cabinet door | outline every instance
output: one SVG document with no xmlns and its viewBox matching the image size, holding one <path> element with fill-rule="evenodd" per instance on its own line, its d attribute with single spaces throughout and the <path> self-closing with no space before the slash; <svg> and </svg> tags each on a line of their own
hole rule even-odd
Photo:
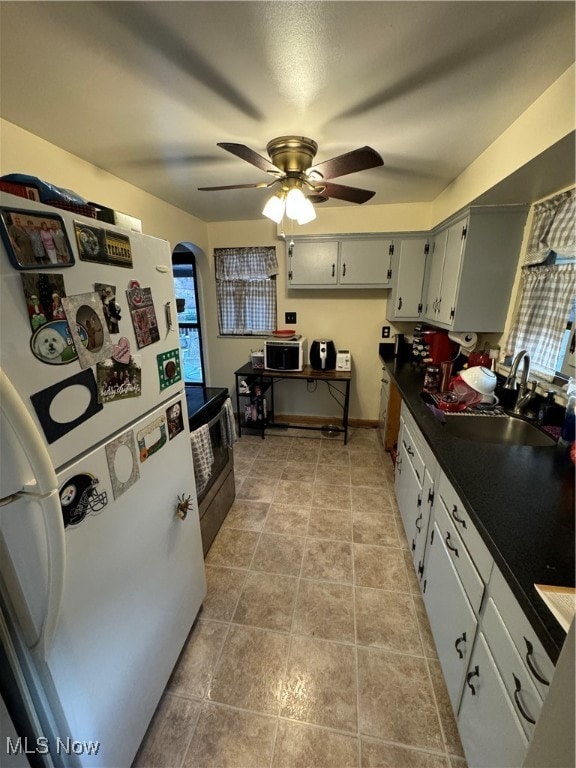
<svg viewBox="0 0 576 768">
<path fill-rule="evenodd" d="M 426 296 L 425 317 L 433 321 L 437 321 L 437 310 L 440 299 L 441 286 L 444 257 L 448 233 L 448 230 L 444 230 L 436 236 L 432 251 L 432 255 L 429 260 L 428 281 Z"/>
<path fill-rule="evenodd" d="M 453 321 L 456 305 L 456 301 L 463 249 L 465 242 L 465 234 L 467 227 L 467 220 L 463 220 L 451 226 L 448 230 L 442 273 L 440 299 L 436 316 L 436 321 L 450 325 Z"/>
<path fill-rule="evenodd" d="M 391 261 L 394 245 L 392 240 L 380 239 L 343 240 L 340 244 L 339 284 L 344 285 L 360 285 L 389 286 L 391 277 Z"/>
<path fill-rule="evenodd" d="M 298 241 L 287 244 L 288 287 L 307 286 L 336 285 L 338 280 L 338 241 L 319 241 L 315 242 Z"/>
<path fill-rule="evenodd" d="M 387 415 L 389 399 L 390 383 L 390 376 L 384 367 L 383 369 L 381 383 L 380 411 L 379 414 L 379 429 L 383 445 L 385 445 L 386 439 Z"/>
<path fill-rule="evenodd" d="M 387 311 L 387 320 L 418 320 L 422 312 L 423 292 L 423 287 L 428 246 L 428 240 L 423 238 L 402 240 L 395 248 L 392 261 L 392 290 Z"/>
<path fill-rule="evenodd" d="M 404 441 L 399 441 L 399 452 L 396 466 L 395 487 L 395 493 L 407 538 L 410 543 L 421 501 L 421 483 L 416 474 L 406 450 Z"/>
<path fill-rule="evenodd" d="M 479 633 L 470 663 L 458 718 L 458 726 L 469 768 L 521 768 L 527 749 L 527 741 L 521 726 L 483 635 Z"/>
<path fill-rule="evenodd" d="M 423 588 L 423 596 L 452 707 L 457 713 L 469 659 L 476 632 L 477 622 L 449 553 L 438 524 L 434 523 L 427 552 Z"/>
<path fill-rule="evenodd" d="M 415 531 L 413 539 L 410 543 L 412 551 L 413 562 L 421 585 L 424 569 L 424 563 L 426 543 L 428 536 L 428 529 L 434 492 L 434 481 L 427 467 L 424 472 L 424 481 L 422 487 L 420 509 L 415 521 Z"/>
</svg>

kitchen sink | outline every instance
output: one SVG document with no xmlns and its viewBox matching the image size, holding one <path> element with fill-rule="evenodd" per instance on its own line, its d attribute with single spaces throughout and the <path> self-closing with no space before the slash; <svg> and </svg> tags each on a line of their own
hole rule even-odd
<svg viewBox="0 0 576 768">
<path fill-rule="evenodd" d="M 526 419 L 508 414 L 493 415 L 483 414 L 447 414 L 444 427 L 453 436 L 472 441 L 513 445 L 544 446 L 552 447 L 556 445 L 554 438 Z"/>
</svg>

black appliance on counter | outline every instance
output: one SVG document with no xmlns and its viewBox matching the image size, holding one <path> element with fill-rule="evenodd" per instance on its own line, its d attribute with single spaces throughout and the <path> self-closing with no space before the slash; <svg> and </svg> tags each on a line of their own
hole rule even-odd
<svg viewBox="0 0 576 768">
<path fill-rule="evenodd" d="M 229 389 L 192 385 L 185 386 L 190 431 L 192 432 L 208 424 L 214 461 L 209 481 L 197 497 L 204 557 L 208 551 L 235 498 L 235 487 L 233 451 L 226 443 L 225 437 L 222 433 L 221 416 L 224 403 L 229 396 Z"/>
<path fill-rule="evenodd" d="M 334 370 L 336 366 L 336 359 L 337 353 L 335 345 L 332 340 L 314 340 L 311 345 L 310 352 L 310 366 L 316 370 Z"/>
</svg>

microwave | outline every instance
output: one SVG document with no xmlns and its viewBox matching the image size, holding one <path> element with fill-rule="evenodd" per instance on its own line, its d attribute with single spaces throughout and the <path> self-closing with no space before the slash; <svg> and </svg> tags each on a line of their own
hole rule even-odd
<svg viewBox="0 0 576 768">
<path fill-rule="evenodd" d="M 302 371 L 306 363 L 307 357 L 307 339 L 301 336 L 297 338 L 284 340 L 275 338 L 265 340 L 265 369 L 284 371 Z"/>
</svg>

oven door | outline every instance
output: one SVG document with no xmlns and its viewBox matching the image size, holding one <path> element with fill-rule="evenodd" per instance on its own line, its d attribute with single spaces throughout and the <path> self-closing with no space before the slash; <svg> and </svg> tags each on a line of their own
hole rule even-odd
<svg viewBox="0 0 576 768">
<path fill-rule="evenodd" d="M 211 445 L 214 459 L 212 467 L 212 472 L 208 482 L 197 498 L 199 504 L 205 498 L 223 470 L 226 468 L 231 458 L 231 449 L 226 445 L 222 431 L 221 418 L 222 410 L 212 418 L 208 424 L 210 435 Z"/>
</svg>

